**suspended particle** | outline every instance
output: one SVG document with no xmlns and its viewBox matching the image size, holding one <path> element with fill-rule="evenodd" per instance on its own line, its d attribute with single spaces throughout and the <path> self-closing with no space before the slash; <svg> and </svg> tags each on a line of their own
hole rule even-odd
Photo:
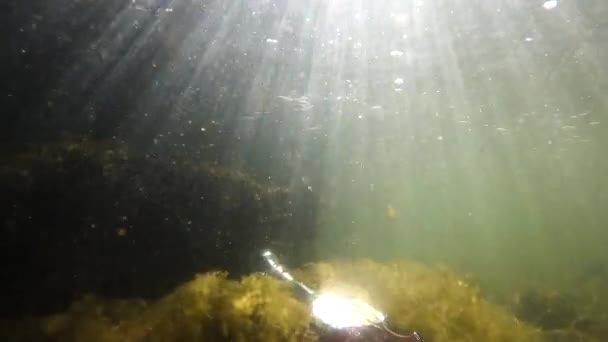
<svg viewBox="0 0 608 342">
<path fill-rule="evenodd" d="M 556 0 L 549 0 L 544 2 L 543 7 L 548 10 L 551 10 L 557 7 L 558 3 L 558 1 Z"/>
</svg>

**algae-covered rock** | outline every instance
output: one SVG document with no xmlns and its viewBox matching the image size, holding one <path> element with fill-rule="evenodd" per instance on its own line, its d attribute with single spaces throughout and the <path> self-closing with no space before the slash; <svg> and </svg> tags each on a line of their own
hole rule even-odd
<svg viewBox="0 0 608 342">
<path fill-rule="evenodd" d="M 552 292 L 546 293 L 538 291 L 528 291 L 517 297 L 516 302 L 516 312 L 518 316 L 527 321 L 535 324 L 547 330 L 568 328 L 577 318 L 577 301 L 573 296 L 558 292 Z"/>
<path fill-rule="evenodd" d="M 544 290 L 540 289 L 528 290 L 514 296 L 512 307 L 517 317 L 544 330 L 550 341 L 605 341 L 608 337 L 608 317 L 599 311 L 603 306 L 598 303 L 596 294 L 601 293 L 600 289 L 590 292 L 584 291 L 584 286 L 573 292 L 567 292 L 552 290 Z"/>
<path fill-rule="evenodd" d="M 417 330 L 426 341 L 541 341 L 542 337 L 539 331 L 518 320 L 506 310 L 490 303 L 483 298 L 478 288 L 466 280 L 444 268 L 431 268 L 421 264 L 410 262 L 398 262 L 390 264 L 381 264 L 366 260 L 354 262 L 345 261 L 328 264 L 316 264 L 308 266 L 300 275 L 321 289 L 333 289 L 350 292 L 367 300 L 373 305 L 386 313 L 392 327 L 401 331 Z"/>
<path fill-rule="evenodd" d="M 113 298 L 127 298 L 139 296 L 149 299 L 159 298 L 200 270 L 224 269 L 235 278 L 255 270 L 251 256 L 268 247 L 294 251 L 305 246 L 305 239 L 297 239 L 301 231 L 308 230 L 315 215 L 307 213 L 311 207 L 300 205 L 299 200 L 316 196 L 307 190 L 288 189 L 256 176 L 249 169 L 226 162 L 205 161 L 155 150 L 137 151 L 118 141 L 97 141 L 84 137 L 65 141 L 33 145 L 8 152 L 4 147 L 0 154 L 0 266 L 8 276 L 20 275 L 5 282 L 0 295 L 0 315 L 31 314 L 46 314 L 63 310 L 76 298 L 86 293 L 94 293 Z"/>
<path fill-rule="evenodd" d="M 309 303 L 297 297 L 287 284 L 273 277 L 256 274 L 245 277 L 238 281 L 228 279 L 225 273 L 205 273 L 197 276 L 158 301 L 108 301 L 92 297 L 86 297 L 75 303 L 66 312 L 39 320 L 36 327 L 43 332 L 37 340 L 110 342 L 117 341 L 149 342 L 174 341 L 313 341 L 321 339 L 320 330 L 314 329 Z M 399 332 L 417 330 L 426 341 L 448 342 L 461 341 L 507 342 L 520 341 L 546 341 L 540 331 L 518 320 L 507 311 L 486 301 L 475 286 L 446 269 L 434 268 L 411 262 L 383 264 L 366 260 L 310 264 L 295 272 L 301 279 L 322 291 L 334 291 L 359 297 L 388 314 L 391 327 Z"/>
<path fill-rule="evenodd" d="M 229 280 L 224 273 L 208 273 L 197 277 L 193 280 L 179 287 L 172 293 L 157 302 L 145 304 L 133 300 L 129 306 L 122 301 L 106 301 L 89 297 L 74 304 L 67 313 L 52 316 L 42 320 L 46 333 L 46 338 L 61 341 L 91 341 L 95 342 L 132 341 L 160 342 L 169 341 L 302 341 L 309 327 L 310 317 L 307 306 L 294 298 L 285 284 L 273 278 L 259 275 L 247 276 L 239 281 Z"/>
</svg>

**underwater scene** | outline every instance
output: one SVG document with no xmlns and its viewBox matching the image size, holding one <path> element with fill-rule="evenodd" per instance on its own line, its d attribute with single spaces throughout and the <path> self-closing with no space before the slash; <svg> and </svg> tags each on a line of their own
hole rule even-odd
<svg viewBox="0 0 608 342">
<path fill-rule="evenodd" d="M 97 0 L 9 0 L 0 5 L 0 34 L 6 43 L 0 54 L 0 270 L 0 341 L 85 342 L 244 341 L 608 342 L 608 2 L 600 0 Z"/>
</svg>

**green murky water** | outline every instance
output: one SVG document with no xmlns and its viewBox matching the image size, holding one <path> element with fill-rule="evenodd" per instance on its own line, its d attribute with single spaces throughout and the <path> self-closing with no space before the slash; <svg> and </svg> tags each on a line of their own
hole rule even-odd
<svg viewBox="0 0 608 342">
<path fill-rule="evenodd" d="M 482 298 L 548 333 L 573 333 L 546 338 L 570 340 L 608 337 L 608 228 L 608 98 L 608 4 L 601 1 L 446 0 L 428 1 L 183 1 L 134 1 L 130 3 L 109 2 L 71 3 L 65 6 L 39 5 L 30 10 L 15 4 L 2 9 L 19 15 L 24 24 L 7 21 L 21 32 L 10 37 L 11 65 L 20 72 L 8 70 L 8 106 L 15 109 L 2 129 L 8 152 L 25 150 L 20 145 L 41 146 L 39 152 L 6 157 L 5 184 L 27 184 L 12 181 L 41 175 L 29 168 L 39 159 L 58 172 L 91 164 L 84 184 L 103 184 L 75 189 L 102 201 L 121 189 L 130 195 L 101 207 L 116 218 L 91 209 L 69 224 L 87 224 L 59 238 L 56 249 L 90 243 L 117 260 L 107 270 L 126 262 L 123 277 L 92 279 L 89 265 L 74 273 L 75 287 L 137 296 L 138 284 L 124 291 L 125 279 L 155 279 L 154 266 L 142 267 L 141 250 L 180 269 L 154 294 L 158 297 L 194 273 L 224 267 L 239 274 L 258 271 L 252 265 L 259 249 L 269 245 L 294 264 L 340 258 L 373 259 L 381 264 L 355 264 L 394 285 L 407 278 L 405 265 L 391 275 L 390 263 L 407 259 L 425 265 L 444 265 L 458 275 L 445 276 L 458 306 L 479 294 L 458 289 L 460 276 L 480 286 Z M 53 211 L 27 210 L 27 200 L 6 199 L 5 246 L 18 249 L 23 226 L 41 242 L 54 230 L 26 222 Z M 459 323 L 477 322 L 470 337 L 457 329 L 444 336 L 429 325 L 438 341 L 453 340 L 454 333 L 471 342 L 479 331 L 477 316 L 492 312 L 502 324 L 510 319 L 484 302 Z M 80 328 L 72 315 L 98 304 L 92 299 L 70 309 L 67 316 L 46 321 L 46 335 Z M 209 281 L 228 284 L 223 299 L 279 285 L 255 278 L 239 284 L 207 275 Z M 123 319 L 137 328 L 125 328 L 135 342 L 150 337 L 123 311 Z M 134 308 L 156 318 L 183 288 L 152 309 Z M 277 334 L 298 340 L 304 328 L 296 322 Z M 224 316 L 228 325 L 250 317 L 238 308 Z M 115 237 L 109 248 L 91 236 Z M 411 299 L 401 293 L 393 293 L 406 304 Z M 69 164 L 66 155 L 86 161 Z M 293 302 L 297 314 L 306 311 Z M 157 336 L 172 336 L 169 328 Z M 119 334 L 106 340 L 125 339 Z"/>
</svg>

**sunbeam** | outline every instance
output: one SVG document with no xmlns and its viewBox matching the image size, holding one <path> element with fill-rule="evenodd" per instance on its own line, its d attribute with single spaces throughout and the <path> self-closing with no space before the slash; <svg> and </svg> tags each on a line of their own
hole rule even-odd
<svg viewBox="0 0 608 342">
<path fill-rule="evenodd" d="M 29 274 L 11 282 L 7 297 L 15 307 L 20 297 L 36 308 L 34 295 L 15 296 L 26 283 L 42 283 L 48 289 L 68 278 L 63 297 L 95 290 L 118 297 L 136 295 L 136 284 L 164 278 L 146 294 L 159 295 L 198 272 L 222 269 L 236 277 L 261 270 L 252 257 L 268 247 L 289 265 L 337 259 L 371 259 L 380 264 L 356 264 L 395 281 L 409 278 L 391 273 L 393 260 L 413 260 L 428 265 L 440 264 L 473 278 L 493 300 L 521 308 L 524 290 L 570 291 L 586 283 L 589 306 L 572 308 L 568 324 L 556 324 L 546 307 L 536 310 L 545 316 L 530 322 L 552 333 L 572 329 L 605 341 L 606 334 L 588 316 L 605 318 L 607 282 L 608 163 L 604 146 L 608 146 L 608 19 L 608 3 L 601 0 L 232 0 L 11 0 L 0 6 L 0 25 L 7 39 L 6 55 L 1 56 L 3 105 L 0 186 L 2 192 L 5 260 L 26 260 L 33 265 Z M 311 277 L 311 303 L 317 300 L 320 321 L 377 328 L 385 319 L 365 320 L 368 307 L 345 324 L 338 319 L 360 302 L 320 296 L 324 281 Z M 261 278 L 238 284 L 216 275 L 206 278 L 230 286 L 230 296 L 249 286 L 272 287 Z M 395 310 L 404 327 L 416 319 L 409 309 Z M 530 297 L 533 304 L 551 306 L 559 296 Z M 242 298 L 225 302 L 244 312 L 254 305 Z M 446 276 L 454 293 L 467 286 Z M 98 267 L 110 275 L 93 277 L 85 271 Z M 334 270 L 320 264 L 318 273 L 328 278 Z M 468 287 L 465 303 L 477 300 Z M 8 273 L 18 273 L 19 267 L 7 264 Z M 347 311 L 332 312 L 337 302 Z M 52 273 L 63 262 L 66 272 Z"/>
</svg>

